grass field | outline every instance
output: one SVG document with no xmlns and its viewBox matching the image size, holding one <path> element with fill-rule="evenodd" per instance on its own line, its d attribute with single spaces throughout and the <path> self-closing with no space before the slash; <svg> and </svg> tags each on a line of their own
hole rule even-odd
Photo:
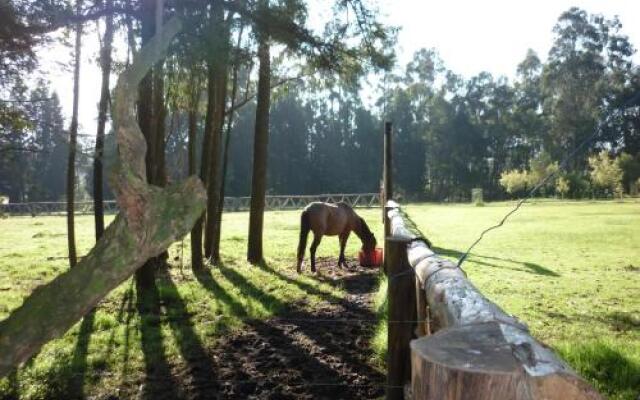
<svg viewBox="0 0 640 400">
<path fill-rule="evenodd" d="M 279 312 L 285 305 L 305 298 L 309 307 L 327 297 L 338 297 L 345 294 L 315 277 L 295 275 L 294 259 L 298 233 L 298 212 L 270 212 L 266 214 L 265 233 L 267 264 L 261 268 L 249 267 L 245 261 L 248 213 L 231 213 L 224 216 L 222 251 L 224 265 L 197 277 L 190 273 L 188 239 L 171 247 L 171 269 L 158 280 L 158 295 L 162 311 L 159 315 L 139 317 L 137 300 L 129 280 L 109 296 L 90 318 L 86 318 L 62 338 L 48 344 L 36 358 L 7 379 L 0 380 L 0 398 L 68 398 L 115 393 L 122 397 L 134 396 L 149 366 L 166 365 L 171 371 L 188 362 L 192 355 L 215 346 L 217 339 L 229 331 L 240 328 L 244 317 L 266 318 Z M 535 336 L 554 347 L 578 371 L 612 399 L 635 399 L 640 393 L 640 202 L 557 203 L 542 202 L 526 206 L 501 229 L 490 233 L 464 265 L 472 281 L 492 300 L 527 323 Z M 23 217 L 0 220 L 0 319 L 4 318 L 34 289 L 67 268 L 64 217 Z M 482 229 L 499 220 L 512 204 L 496 203 L 481 207 L 462 205 L 412 205 L 405 207 L 411 217 L 432 241 L 440 253 L 456 258 L 475 238 Z M 93 245 L 92 217 L 77 218 L 80 255 Z M 319 250 L 319 257 L 337 256 L 337 238 L 325 238 Z M 380 210 L 360 210 L 380 238 Z M 360 243 L 352 237 L 346 254 L 354 256 Z M 380 356 L 384 351 L 384 342 L 376 341 Z M 385 298 L 383 284 L 379 298 Z"/>
</svg>

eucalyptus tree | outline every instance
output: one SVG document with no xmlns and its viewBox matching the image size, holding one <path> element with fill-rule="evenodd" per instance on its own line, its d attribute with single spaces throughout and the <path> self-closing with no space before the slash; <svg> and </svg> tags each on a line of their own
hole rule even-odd
<svg viewBox="0 0 640 400">
<path fill-rule="evenodd" d="M 107 113 L 110 94 L 110 79 L 112 67 L 112 46 L 114 34 L 114 13 L 108 13 L 105 18 L 105 30 L 100 51 L 100 64 L 102 72 L 100 98 L 98 108 L 98 117 L 93 168 L 93 191 L 94 211 L 95 229 L 96 241 L 100 238 L 104 231 L 103 180 L 103 168 L 104 146 L 105 131 L 107 119 Z M 113 8 L 114 0 L 106 0 L 105 7 Z"/>
<path fill-rule="evenodd" d="M 608 119 L 609 114 L 624 103 L 623 97 L 629 97 L 627 81 L 630 77 L 632 48 L 626 36 L 620 33 L 621 24 L 616 18 L 608 19 L 600 15 L 590 15 L 584 10 L 574 7 L 563 13 L 559 18 L 554 30 L 555 37 L 544 72 L 543 83 L 545 94 L 545 111 L 550 117 L 550 136 L 553 147 L 549 149 L 554 158 L 558 160 L 582 143 L 606 121 L 607 124 L 616 124 L 625 120 Z M 623 130 L 611 125 L 605 129 L 609 137 L 604 136 L 586 146 L 587 150 L 594 149 L 602 141 L 615 142 Z M 571 164 L 572 169 L 584 170 L 586 166 L 586 157 L 574 157 Z"/>
<path fill-rule="evenodd" d="M 78 120 L 79 94 L 82 36 L 82 23 L 78 21 L 75 25 L 75 33 L 73 91 L 73 101 L 71 125 L 69 131 L 69 152 L 67 168 L 66 193 L 67 229 L 68 251 L 69 261 L 70 267 L 74 267 L 77 262 L 74 219 L 75 209 L 74 204 L 76 175 L 75 171 L 76 167 L 76 154 L 77 142 Z M 82 7 L 82 0 L 76 0 L 76 13 L 79 17 Z"/>
</svg>

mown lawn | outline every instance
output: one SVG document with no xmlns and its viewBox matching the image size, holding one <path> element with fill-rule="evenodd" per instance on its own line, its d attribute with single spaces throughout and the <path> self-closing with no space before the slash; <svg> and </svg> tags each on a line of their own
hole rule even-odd
<svg viewBox="0 0 640 400">
<path fill-rule="evenodd" d="M 217 338 L 242 326 L 243 317 L 266 318 L 279 312 L 285 305 L 305 298 L 309 308 L 322 299 L 344 295 L 340 290 L 308 275 L 296 276 L 294 261 L 298 235 L 298 212 L 271 212 L 266 215 L 265 236 L 267 263 L 263 268 L 249 267 L 245 261 L 248 214 L 240 212 L 224 215 L 222 253 L 225 265 L 195 277 L 190 271 L 188 239 L 171 247 L 169 273 L 159 276 L 157 299 L 159 315 L 140 318 L 137 310 L 141 305 L 129 280 L 100 305 L 93 316 L 78 324 L 64 337 L 47 345 L 39 355 L 8 379 L 0 380 L 0 398 L 66 398 L 112 394 L 133 398 L 144 383 L 146 371 L 164 366 L 169 374 L 181 369 L 193 355 L 215 346 Z M 612 399 L 635 399 L 640 393 L 640 202 L 557 203 L 541 202 L 525 206 L 502 228 L 489 234 L 464 265 L 472 281 L 490 298 L 529 325 L 534 335 L 557 349 L 570 364 Z M 64 217 L 26 217 L 0 220 L 0 319 L 6 317 L 36 286 L 47 282 L 67 267 Z M 409 205 L 405 209 L 442 254 L 456 258 L 483 229 L 499 220 L 512 203 L 495 203 L 480 207 L 465 205 Z M 80 255 L 93 245 L 92 217 L 78 217 Z M 337 257 L 337 238 L 325 238 L 319 250 L 319 257 Z M 381 232 L 379 209 L 360 210 L 375 232 Z M 346 254 L 354 256 L 360 244 L 352 237 Z M 379 355 L 384 353 L 384 340 L 377 340 Z"/>
</svg>

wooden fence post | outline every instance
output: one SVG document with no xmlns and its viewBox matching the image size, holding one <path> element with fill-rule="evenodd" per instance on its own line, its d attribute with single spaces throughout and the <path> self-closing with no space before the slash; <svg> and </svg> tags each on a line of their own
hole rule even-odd
<svg viewBox="0 0 640 400">
<path fill-rule="evenodd" d="M 427 312 L 427 304 L 426 295 L 423 287 L 419 279 L 417 277 L 413 280 L 415 281 L 416 305 L 417 319 L 416 336 L 419 337 L 425 336 L 431 334 L 429 324 L 429 318 Z"/>
<path fill-rule="evenodd" d="M 413 330 L 416 318 L 415 305 L 416 304 L 414 283 L 415 279 L 412 269 L 407 259 L 406 239 L 399 239 L 392 237 L 387 237 L 385 241 L 386 245 L 385 261 L 387 270 L 388 282 L 388 328 L 387 387 L 386 400 L 402 400 L 404 396 L 404 385 L 411 380 L 410 343 L 413 337 Z"/>
<path fill-rule="evenodd" d="M 383 171 L 384 189 L 384 199 L 383 203 L 386 204 L 386 202 L 393 199 L 393 190 L 392 167 L 392 122 L 386 121 L 384 129 L 384 167 Z"/>
</svg>

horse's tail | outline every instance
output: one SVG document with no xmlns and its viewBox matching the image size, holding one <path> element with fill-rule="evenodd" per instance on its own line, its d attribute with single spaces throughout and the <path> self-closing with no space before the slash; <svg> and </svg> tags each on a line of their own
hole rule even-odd
<svg viewBox="0 0 640 400">
<path fill-rule="evenodd" d="M 310 224 L 309 215 L 306 210 L 302 212 L 301 217 L 300 235 L 298 249 L 297 258 L 298 262 L 298 266 L 300 266 L 304 257 L 306 246 L 308 234 L 310 230 Z"/>
</svg>

